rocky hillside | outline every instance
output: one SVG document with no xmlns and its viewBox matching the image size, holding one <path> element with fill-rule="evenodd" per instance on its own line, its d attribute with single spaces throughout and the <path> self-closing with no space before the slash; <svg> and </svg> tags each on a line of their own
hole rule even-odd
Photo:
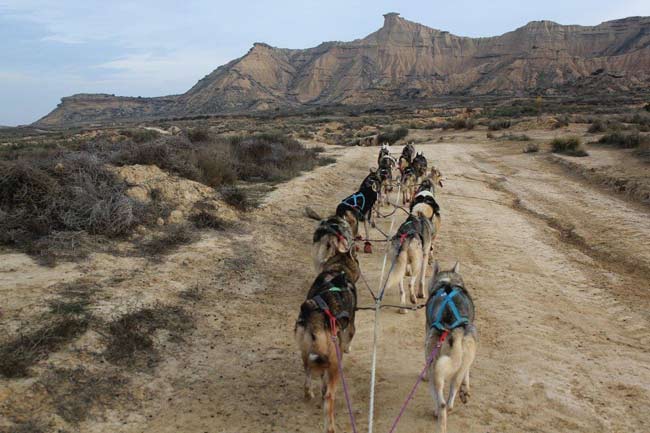
<svg viewBox="0 0 650 433">
<path fill-rule="evenodd" d="M 445 95 L 515 95 L 572 93 L 581 94 L 613 94 L 650 90 L 650 17 L 635 17 L 606 22 L 596 26 L 566 26 L 547 21 L 537 21 L 500 36 L 485 38 L 460 37 L 406 20 L 395 13 L 388 13 L 380 29 L 364 38 L 349 42 L 327 42 L 313 48 L 301 50 L 276 48 L 257 42 L 246 55 L 218 68 L 202 79 L 185 94 L 160 98 L 130 98 L 107 95 L 77 95 L 65 98 L 54 111 L 37 122 L 38 126 L 50 126 L 185 116 L 334 104 L 359 105 L 390 101 L 426 100 Z"/>
</svg>

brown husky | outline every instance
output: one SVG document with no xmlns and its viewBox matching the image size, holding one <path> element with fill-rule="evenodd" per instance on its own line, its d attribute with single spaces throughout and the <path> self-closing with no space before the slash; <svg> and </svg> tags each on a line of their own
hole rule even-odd
<svg viewBox="0 0 650 433">
<path fill-rule="evenodd" d="M 295 337 L 300 350 L 305 373 L 304 392 L 307 399 L 314 398 L 311 383 L 313 375 L 320 376 L 322 381 L 322 396 L 324 400 L 325 424 L 325 432 L 335 433 L 334 413 L 336 388 L 339 380 L 339 361 L 335 344 L 339 345 L 340 352 L 348 352 L 355 332 L 354 322 L 357 297 L 355 283 L 359 276 L 359 266 L 353 248 L 350 253 L 338 253 L 329 259 L 323 266 L 324 271 L 320 273 L 310 288 L 307 299 L 301 306 L 300 313 L 295 328 Z M 336 344 L 332 338 L 332 331 L 326 309 L 336 318 L 337 330 Z"/>
<path fill-rule="evenodd" d="M 458 262 L 451 271 L 440 271 L 437 260 L 433 267 L 433 275 L 426 310 L 426 325 L 425 360 L 429 357 L 444 331 L 449 331 L 447 338 L 442 344 L 428 371 L 428 378 L 430 391 L 435 403 L 434 413 L 438 420 L 438 430 L 442 433 L 447 432 L 447 410 L 452 411 L 457 393 L 465 404 L 470 395 L 469 371 L 475 357 L 477 344 L 477 333 L 474 323 L 474 305 L 460 274 Z M 447 382 L 449 386 L 449 395 L 445 397 L 444 392 Z"/>
<path fill-rule="evenodd" d="M 413 304 L 417 303 L 417 297 L 424 298 L 425 274 L 425 267 L 428 262 L 428 257 L 430 253 L 432 234 L 434 227 L 429 219 L 421 216 L 410 215 L 406 221 L 401 225 L 396 234 L 391 240 L 390 255 L 391 268 L 388 274 L 385 291 L 399 284 L 401 305 L 406 303 L 403 279 L 407 274 L 411 276 L 409 287 L 410 300 Z M 401 309 L 399 313 L 407 313 L 406 309 Z"/>
</svg>

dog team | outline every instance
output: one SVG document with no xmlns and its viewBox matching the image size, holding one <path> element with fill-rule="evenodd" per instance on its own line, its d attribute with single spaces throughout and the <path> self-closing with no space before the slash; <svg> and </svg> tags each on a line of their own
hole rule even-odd
<svg viewBox="0 0 650 433">
<path fill-rule="evenodd" d="M 407 313 L 404 278 L 409 276 L 408 289 L 409 302 L 414 305 L 423 297 L 427 287 L 425 360 L 436 346 L 439 350 L 428 369 L 427 375 L 439 431 L 446 433 L 447 411 L 452 410 L 457 394 L 465 404 L 470 392 L 469 371 L 476 353 L 477 333 L 474 323 L 474 304 L 461 276 L 458 262 L 451 270 L 443 271 L 433 259 L 433 243 L 441 228 L 440 208 L 436 200 L 436 187 L 443 187 L 441 174 L 434 166 L 428 171 L 427 160 L 423 153 L 416 153 L 413 143 L 406 145 L 397 160 L 391 155 L 389 146 L 384 144 L 379 151 L 376 169 L 371 169 L 356 192 L 343 199 L 337 206 L 333 215 L 323 219 L 309 208 L 308 216 L 319 221 L 313 236 L 313 264 L 318 274 L 301 306 L 294 333 L 301 353 L 305 373 L 304 392 L 307 399 L 314 398 L 311 383 L 313 377 L 320 377 L 325 419 L 325 432 L 335 432 L 334 413 L 335 393 L 340 380 L 342 353 L 348 353 L 355 333 L 355 315 L 357 308 L 357 282 L 361 275 L 356 243 L 363 240 L 365 253 L 372 253 L 369 232 L 369 223 L 372 227 L 382 205 L 400 207 L 408 212 L 408 216 L 389 240 L 388 258 L 391 265 L 385 285 L 386 290 L 399 286 L 401 313 Z M 389 196 L 395 189 L 394 173 L 395 169 L 401 205 L 390 203 Z M 426 287 L 426 270 L 430 265 L 432 269 L 431 283 Z M 365 238 L 360 237 L 359 227 L 363 222 Z M 449 389 L 445 396 L 446 385 Z"/>
</svg>

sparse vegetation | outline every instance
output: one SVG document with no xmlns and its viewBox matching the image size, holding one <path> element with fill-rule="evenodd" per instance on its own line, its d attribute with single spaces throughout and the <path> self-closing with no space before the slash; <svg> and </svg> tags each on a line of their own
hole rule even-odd
<svg viewBox="0 0 650 433">
<path fill-rule="evenodd" d="M 597 120 L 590 124 L 587 132 L 590 133 L 601 133 L 606 131 L 607 127 L 605 123 L 601 120 Z"/>
<path fill-rule="evenodd" d="M 579 137 L 571 136 L 573 137 L 560 138 L 556 138 L 551 141 L 551 148 L 553 153 L 559 153 L 571 156 L 579 157 L 588 156 L 588 154 L 582 147 L 582 143 Z"/>
<path fill-rule="evenodd" d="M 58 259 L 85 257 L 90 250 L 90 239 L 87 235 L 114 237 L 126 235 L 144 218 L 144 206 L 126 195 L 127 186 L 103 166 L 97 158 L 84 153 L 70 153 L 62 155 L 57 154 L 39 158 L 33 156 L 12 161 L 0 161 L 0 190 L 4 191 L 0 198 L 0 211 L 3 217 L 0 221 L 0 244 L 11 245 L 41 256 L 44 260 L 54 262 Z"/>
<path fill-rule="evenodd" d="M 157 232 L 152 239 L 143 242 L 139 247 L 145 255 L 154 256 L 159 256 L 171 253 L 179 247 L 193 242 L 198 239 L 198 235 L 192 231 L 188 225 L 184 224 L 173 224 L 164 227 L 161 231 Z"/>
<path fill-rule="evenodd" d="M 0 346 L 0 375 L 9 378 L 27 377 L 31 366 L 43 359 L 48 357 L 50 353 L 56 351 L 62 346 L 73 340 L 86 331 L 89 322 L 87 317 L 67 315 L 51 320 L 36 330 L 20 332 L 18 336 Z"/>
<path fill-rule="evenodd" d="M 507 119 L 500 119 L 496 120 L 493 120 L 489 121 L 488 126 L 488 130 L 492 131 L 496 131 L 504 129 L 507 129 L 511 127 L 511 121 Z"/>
<path fill-rule="evenodd" d="M 126 378 L 113 372 L 92 372 L 82 366 L 71 369 L 54 369 L 45 375 L 41 382 L 49 394 L 55 400 L 55 409 L 58 415 L 66 421 L 75 424 L 85 420 L 90 414 L 91 409 L 98 406 L 104 408 L 109 405 L 119 396 L 123 387 L 129 382 Z"/>
<path fill-rule="evenodd" d="M 213 213 L 203 210 L 191 216 L 190 220 L 196 228 L 203 229 L 211 229 L 221 231 L 225 230 L 231 226 L 231 224 L 219 217 Z"/>
<path fill-rule="evenodd" d="M 523 152 L 526 153 L 535 153 L 539 152 L 539 145 L 536 143 L 528 143 L 524 148 Z"/>
<path fill-rule="evenodd" d="M 531 139 L 528 135 L 524 134 L 512 134 L 508 133 L 510 134 L 502 134 L 500 138 L 504 140 L 513 141 L 530 141 Z"/>
<path fill-rule="evenodd" d="M 645 139 L 645 136 L 640 135 L 638 131 L 622 132 L 624 131 L 614 131 L 603 136 L 598 143 L 605 144 L 627 149 L 632 148 L 636 148 L 640 146 Z"/>
<path fill-rule="evenodd" d="M 121 135 L 130 138 L 134 143 L 139 144 L 146 143 L 154 140 L 160 137 L 161 134 L 157 131 L 149 129 L 140 128 L 134 129 L 128 129 L 120 131 Z"/>
<path fill-rule="evenodd" d="M 220 190 L 222 197 L 225 202 L 238 209 L 242 211 L 247 211 L 254 208 L 258 207 L 259 203 L 254 199 L 251 196 L 247 191 L 239 187 L 232 186 L 228 186 L 223 188 Z"/>
<path fill-rule="evenodd" d="M 393 144 L 402 139 L 408 136 L 409 132 L 407 128 L 403 127 L 392 129 L 394 128 L 388 128 L 383 131 L 379 134 L 378 140 L 380 144 L 386 143 Z"/>
<path fill-rule="evenodd" d="M 157 304 L 149 308 L 140 309 L 123 315 L 108 324 L 107 345 L 104 355 L 108 361 L 114 364 L 142 368 L 151 368 L 159 361 L 159 355 L 154 340 L 154 333 L 163 328 L 179 339 L 182 332 L 188 331 L 194 325 L 191 316 L 180 307 Z"/>
</svg>

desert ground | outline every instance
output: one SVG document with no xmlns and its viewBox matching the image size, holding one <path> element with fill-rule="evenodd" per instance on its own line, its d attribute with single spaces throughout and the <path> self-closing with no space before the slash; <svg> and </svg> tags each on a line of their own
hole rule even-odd
<svg viewBox="0 0 650 433">
<path fill-rule="evenodd" d="M 316 223 L 303 215 L 305 205 L 325 214 L 356 188 L 376 159 L 377 147 L 327 146 L 326 154 L 337 160 L 277 186 L 257 209 L 235 215 L 236 228 L 225 235 L 212 231 L 201 232 L 200 238 L 157 261 L 99 252 L 80 264 L 66 263 L 44 268 L 20 252 L 3 252 L 0 268 L 3 326 L 12 333 L 64 295 L 67 287 L 82 287 L 93 315 L 106 321 L 135 307 L 157 303 L 180 306 L 193 317 L 190 329 L 174 332 L 185 326 L 182 315 L 174 326 L 160 327 L 153 336 L 158 356 L 124 370 L 103 359 L 103 328 L 94 326 L 32 367 L 32 378 L 0 380 L 0 431 L 167 432 L 313 432 L 323 429 L 322 402 L 302 399 L 302 366 L 293 337 L 294 323 L 306 292 L 315 276 L 310 259 L 311 236 Z M 434 245 L 434 256 L 445 268 L 457 261 L 476 304 L 479 347 L 472 373 L 472 395 L 467 405 L 459 404 L 448 418 L 450 432 L 643 432 L 650 427 L 650 296 L 650 222 L 648 206 L 589 177 L 613 170 L 608 158 L 619 164 L 627 158 L 620 150 L 590 149 L 592 158 L 575 159 L 543 153 L 522 154 L 520 142 L 490 142 L 471 132 L 444 136 L 413 132 L 417 147 L 444 175 L 444 188 L 437 193 L 442 215 L 442 229 Z M 375 431 L 387 431 L 424 363 L 424 310 L 403 315 L 386 308 L 379 315 L 379 334 Z M 359 310 L 352 350 L 343 360 L 359 430 L 366 430 L 374 314 Z M 433 404 L 425 384 L 419 388 L 397 430 L 405 432 L 433 432 Z M 378 288 L 385 244 L 375 241 L 373 254 L 360 254 L 361 270 L 373 289 Z M 336 404 L 338 430 L 351 431 L 340 387 Z M 358 282 L 359 305 L 370 306 L 373 301 L 362 282 Z M 648 166 L 638 162 L 631 170 L 641 178 L 648 178 Z M 399 303 L 397 288 L 387 292 L 385 303 Z M 390 217 L 377 222 L 384 232 L 390 228 Z M 405 217 L 397 211 L 395 228 Z M 381 239 L 380 233 L 373 229 L 372 238 Z"/>
</svg>

